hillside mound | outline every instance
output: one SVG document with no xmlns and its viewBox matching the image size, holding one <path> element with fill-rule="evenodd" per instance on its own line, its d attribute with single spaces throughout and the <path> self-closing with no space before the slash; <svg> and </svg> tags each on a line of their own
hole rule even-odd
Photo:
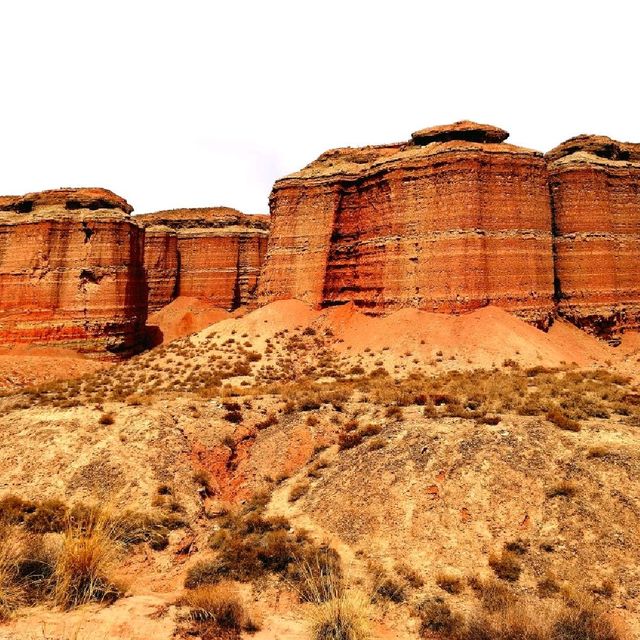
<svg viewBox="0 0 640 640">
<path fill-rule="evenodd" d="M 0 501 L 11 493 L 35 506 L 5 527 L 5 537 L 53 520 L 39 515 L 46 505 L 98 502 L 136 522 L 161 527 L 161 544 L 145 529 L 130 535 L 114 569 L 132 596 L 90 615 L 91 625 L 81 630 L 111 637 L 136 637 L 136 629 L 157 628 L 158 637 L 207 637 L 198 625 L 185 629 L 185 599 L 201 585 L 220 582 L 235 590 L 262 627 L 255 638 L 307 638 L 313 607 L 301 594 L 299 561 L 327 545 L 339 558 L 341 587 L 351 594 L 365 593 L 366 621 L 374 638 L 444 638 L 430 630 L 448 609 L 451 620 L 481 620 L 533 611 L 545 622 L 583 613 L 586 601 L 599 625 L 623 623 L 637 633 L 639 609 L 637 550 L 639 545 L 640 389 L 637 373 L 639 337 L 629 333 L 618 350 L 561 322 L 545 333 L 494 307 L 455 317 L 410 310 L 375 319 L 347 306 L 317 311 L 297 301 L 280 301 L 237 318 L 226 318 L 202 330 L 79 380 L 46 385 L 0 398 L 3 446 L 0 450 Z M 28 606 L 16 609 L 5 629 L 18 635 L 36 634 L 38 618 Z M 40 617 L 56 629 L 77 621 L 77 613 L 47 610 Z"/>
<path fill-rule="evenodd" d="M 170 342 L 176 339 L 199 331 L 224 319 L 231 317 L 231 313 L 223 309 L 217 308 L 205 301 L 193 297 L 181 296 L 159 310 L 149 315 L 147 322 L 147 332 L 150 346 L 156 346 Z"/>
</svg>

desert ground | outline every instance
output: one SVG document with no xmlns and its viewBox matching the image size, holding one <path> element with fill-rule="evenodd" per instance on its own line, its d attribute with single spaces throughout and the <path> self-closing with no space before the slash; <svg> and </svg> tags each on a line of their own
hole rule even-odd
<svg viewBox="0 0 640 640">
<path fill-rule="evenodd" d="M 494 306 L 454 317 L 407 309 L 382 317 L 365 316 L 350 305 L 318 311 L 296 301 L 279 301 L 243 315 L 208 312 L 180 299 L 154 320 L 166 342 L 123 363 L 104 363 L 50 350 L 3 351 L 0 469 L 0 638 L 242 638 L 268 639 L 345 638 L 639 638 L 640 444 L 639 336 L 628 332 L 616 348 L 559 319 L 546 334 Z M 326 621 L 350 621 L 338 636 Z"/>
</svg>

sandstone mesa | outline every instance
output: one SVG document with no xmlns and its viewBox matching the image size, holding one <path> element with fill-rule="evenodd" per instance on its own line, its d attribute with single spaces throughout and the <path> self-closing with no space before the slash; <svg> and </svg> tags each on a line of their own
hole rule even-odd
<svg viewBox="0 0 640 640">
<path fill-rule="evenodd" d="M 545 331 L 558 315 L 601 337 L 613 340 L 623 331 L 640 327 L 640 277 L 637 267 L 640 244 L 640 144 L 618 142 L 604 136 L 580 135 L 564 142 L 546 154 L 506 143 L 508 132 L 493 126 L 464 121 L 415 131 L 408 142 L 329 150 L 302 170 L 276 181 L 270 199 L 271 216 L 247 215 L 228 207 L 179 209 L 132 216 L 132 207 L 114 192 L 97 188 L 63 189 L 0 198 L 0 341 L 57 344 L 84 352 L 125 355 L 145 347 L 145 319 L 179 298 L 197 299 L 217 309 L 229 311 L 285 299 L 298 299 L 316 308 L 351 303 L 369 314 L 384 314 L 407 307 L 442 313 L 463 313 L 489 305 L 501 307 Z"/>
<path fill-rule="evenodd" d="M 247 304 L 253 298 L 266 249 L 268 234 L 268 216 L 258 215 L 248 215 L 227 207 L 178 209 L 137 216 L 137 221 L 146 227 L 145 256 L 150 292 L 150 309 L 155 311 L 179 296 L 198 298 L 222 309 L 231 310 Z"/>
<path fill-rule="evenodd" d="M 125 200 L 104 189 L 63 189 L 4 199 L 0 203 L 0 335 L 3 343 L 18 342 L 60 344 L 79 350 L 123 354 L 138 350 L 142 343 L 147 310 L 147 295 L 143 261 L 144 233 L 129 215 L 132 209 Z"/>
</svg>

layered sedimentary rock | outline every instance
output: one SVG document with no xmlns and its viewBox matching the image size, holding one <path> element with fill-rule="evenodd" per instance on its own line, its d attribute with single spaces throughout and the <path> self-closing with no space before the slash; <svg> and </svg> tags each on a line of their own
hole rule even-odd
<svg viewBox="0 0 640 640">
<path fill-rule="evenodd" d="M 45 343 L 74 348 L 82 352 L 124 354 L 136 349 L 141 342 L 146 316 L 147 295 L 143 262 L 144 231 L 130 218 L 131 207 L 125 200 L 105 189 L 62 189 L 0 199 L 0 339 L 2 343 Z"/>
<path fill-rule="evenodd" d="M 175 230 L 165 226 L 156 225 L 145 228 L 145 239 L 144 260 L 147 277 L 148 293 L 148 309 L 150 314 L 169 304 L 176 296 L 179 266 L 178 257 L 177 234 Z"/>
<path fill-rule="evenodd" d="M 175 230 L 177 240 L 178 271 L 174 295 L 196 298 L 209 302 L 213 306 L 229 310 L 247 304 L 254 295 L 267 243 L 269 220 L 268 216 L 243 214 L 235 209 L 216 206 L 216 208 L 184 209 L 171 210 L 137 216 L 136 220 L 147 228 L 158 225 Z M 152 298 L 157 302 L 166 300 L 167 286 L 161 295 L 156 295 L 156 272 L 153 267 L 150 271 L 150 285 Z M 150 247 L 146 250 L 151 254 L 154 250 Z"/>
<path fill-rule="evenodd" d="M 271 195 L 271 236 L 259 288 L 259 302 L 266 303 L 279 299 L 296 298 L 318 307 L 351 301 L 374 314 L 408 305 L 439 312 L 462 312 L 490 304 L 501 306 L 540 326 L 547 326 L 553 313 L 553 269 L 550 207 L 545 160 L 540 153 L 501 142 L 509 135 L 496 127 L 466 122 L 417 131 L 409 142 L 359 148 L 331 149 L 299 172 L 277 181 Z"/>
<path fill-rule="evenodd" d="M 640 144 L 622 143 L 603 136 L 582 135 L 566 141 L 548 153 L 550 184 L 554 213 L 554 242 L 558 312 L 581 327 L 607 337 L 626 328 L 638 328 L 640 324 Z"/>
</svg>

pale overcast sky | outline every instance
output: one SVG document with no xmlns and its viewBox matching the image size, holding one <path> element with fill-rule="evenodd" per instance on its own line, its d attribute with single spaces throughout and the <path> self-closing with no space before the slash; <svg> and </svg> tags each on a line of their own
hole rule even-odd
<svg viewBox="0 0 640 640">
<path fill-rule="evenodd" d="M 584 132 L 601 133 L 625 140 L 640 141 L 638 17 L 635 2 L 554 0 L 490 1 L 319 0 L 315 2 L 183 0 L 0 0 L 0 132 L 0 194 L 16 194 L 62 186 L 104 186 L 127 198 L 138 213 L 181 206 L 230 205 L 251 213 L 266 212 L 272 181 L 305 165 L 327 148 L 406 140 L 413 129 L 467 118 L 509 129 L 512 142 L 546 151 L 568 137 Z"/>
</svg>

